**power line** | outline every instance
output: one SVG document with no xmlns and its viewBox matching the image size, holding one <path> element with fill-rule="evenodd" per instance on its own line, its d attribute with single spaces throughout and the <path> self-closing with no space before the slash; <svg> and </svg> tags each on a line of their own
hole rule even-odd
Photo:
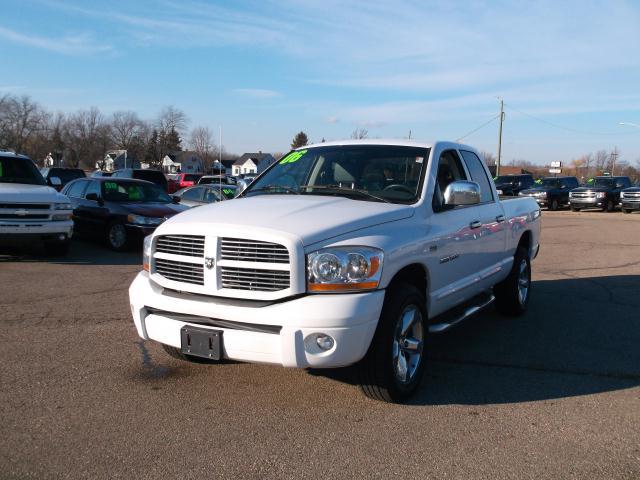
<svg viewBox="0 0 640 480">
<path fill-rule="evenodd" d="M 504 106 L 509 109 L 535 120 L 546 124 L 553 127 L 574 133 L 589 135 L 615 136 L 622 135 L 629 135 L 629 132 L 597 132 L 587 131 L 575 129 L 568 127 L 562 126 L 525 112 L 515 108 L 512 106 L 505 103 Z"/>
<path fill-rule="evenodd" d="M 473 130 L 472 130 L 464 135 L 456 139 L 456 143 L 472 134 L 488 125 L 500 117 L 500 114 L 493 116 L 490 120 L 489 120 Z"/>
</svg>

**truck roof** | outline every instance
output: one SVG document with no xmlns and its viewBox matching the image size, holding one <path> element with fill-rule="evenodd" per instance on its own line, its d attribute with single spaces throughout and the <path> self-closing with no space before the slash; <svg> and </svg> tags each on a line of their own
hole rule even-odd
<svg viewBox="0 0 640 480">
<path fill-rule="evenodd" d="M 371 145 L 394 146 L 401 146 L 425 148 L 432 148 L 437 144 L 447 144 L 453 147 L 462 147 L 474 150 L 474 148 L 463 144 L 447 141 L 436 141 L 430 142 L 409 140 L 405 139 L 348 139 L 346 140 L 342 140 L 312 144 L 294 149 L 295 150 L 331 146 Z"/>
</svg>

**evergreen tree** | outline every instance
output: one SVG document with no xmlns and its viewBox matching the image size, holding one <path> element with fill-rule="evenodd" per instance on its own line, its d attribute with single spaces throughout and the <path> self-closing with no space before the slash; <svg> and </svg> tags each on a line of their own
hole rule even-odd
<svg viewBox="0 0 640 480">
<path fill-rule="evenodd" d="M 301 147 L 307 145 L 309 141 L 307 135 L 302 131 L 301 131 L 297 134 L 296 134 L 291 144 L 291 148 L 293 149 Z"/>
</svg>

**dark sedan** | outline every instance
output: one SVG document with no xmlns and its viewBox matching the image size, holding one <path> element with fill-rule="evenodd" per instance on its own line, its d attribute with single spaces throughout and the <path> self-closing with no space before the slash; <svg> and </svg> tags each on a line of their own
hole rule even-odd
<svg viewBox="0 0 640 480">
<path fill-rule="evenodd" d="M 70 200 L 73 206 L 74 229 L 78 234 L 105 239 L 111 248 L 118 251 L 125 250 L 134 242 L 153 232 L 157 226 L 170 217 L 186 209 L 186 207 L 175 204 L 173 199 L 155 184 L 142 180 L 98 177 L 76 180 L 70 183 L 62 191 Z"/>
</svg>

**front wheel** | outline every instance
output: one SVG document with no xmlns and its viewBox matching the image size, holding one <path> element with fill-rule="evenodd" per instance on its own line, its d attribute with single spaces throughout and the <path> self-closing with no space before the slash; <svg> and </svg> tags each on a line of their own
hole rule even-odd
<svg viewBox="0 0 640 480">
<path fill-rule="evenodd" d="M 603 207 L 603 211 L 609 212 L 609 213 L 614 211 L 615 209 L 615 205 L 613 201 L 614 200 L 608 200 L 604 208 Z"/>
<path fill-rule="evenodd" d="M 428 332 L 428 326 L 424 295 L 414 286 L 407 284 L 400 284 L 387 291 L 387 295 L 374 337 L 366 355 L 356 366 L 360 385 L 365 395 L 373 399 L 397 403 L 405 401 L 418 389 L 423 375 L 426 361 L 425 354 L 425 343 Z"/>
<path fill-rule="evenodd" d="M 629 209 L 624 209 L 623 207 L 622 212 L 625 214 L 630 214 L 631 212 L 631 210 Z"/>
<path fill-rule="evenodd" d="M 498 311 L 505 314 L 518 316 L 523 314 L 527 308 L 529 300 L 531 287 L 531 271 L 529 255 L 527 249 L 523 247 L 518 247 L 514 259 L 511 271 L 506 279 L 494 286 L 493 290 Z"/>
<path fill-rule="evenodd" d="M 559 206 L 559 204 L 558 199 L 554 198 L 555 199 L 552 199 L 549 205 L 549 210 L 554 211 L 558 210 Z"/>
<path fill-rule="evenodd" d="M 579 212 L 580 210 L 580 208 L 574 207 L 572 205 L 571 210 L 574 212 Z"/>
<path fill-rule="evenodd" d="M 125 225 L 119 222 L 112 222 L 109 226 L 107 230 L 107 241 L 109 245 L 113 250 L 118 251 L 122 251 L 126 250 L 129 242 L 127 231 Z"/>
</svg>

